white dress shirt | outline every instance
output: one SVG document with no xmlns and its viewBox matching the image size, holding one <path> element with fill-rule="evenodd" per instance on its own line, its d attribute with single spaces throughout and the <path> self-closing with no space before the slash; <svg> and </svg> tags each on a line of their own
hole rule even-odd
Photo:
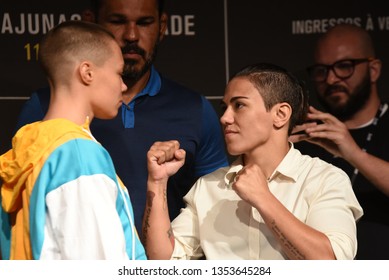
<svg viewBox="0 0 389 280">
<path fill-rule="evenodd" d="M 187 206 L 172 223 L 175 239 L 175 246 L 172 259 L 196 259 L 204 257 L 208 259 L 287 259 L 286 255 L 272 233 L 264 222 L 258 211 L 239 197 L 231 187 L 236 174 L 243 167 L 240 157 L 230 167 L 222 168 L 199 179 L 185 197 Z M 354 194 L 349 178 L 342 170 L 319 159 L 303 155 L 291 145 L 290 150 L 269 179 L 269 189 L 286 208 L 297 218 L 311 227 L 325 234 L 329 239 L 337 259 L 354 259 L 357 250 L 356 229 L 356 221 L 364 214 Z"/>
</svg>

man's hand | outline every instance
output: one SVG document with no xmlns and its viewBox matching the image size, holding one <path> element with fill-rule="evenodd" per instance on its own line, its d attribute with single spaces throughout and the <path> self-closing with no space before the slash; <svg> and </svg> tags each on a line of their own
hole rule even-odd
<svg viewBox="0 0 389 280">
<path fill-rule="evenodd" d="M 329 113 L 325 113 L 318 110 L 311 106 L 308 115 L 308 121 L 310 122 L 297 127 L 292 131 L 296 133 L 301 130 L 305 131 L 305 134 L 297 134 L 290 136 L 289 140 L 293 142 L 304 140 L 322 147 L 335 156 L 341 157 L 347 159 L 356 153 L 361 151 L 360 147 L 355 142 L 345 124 Z"/>
<path fill-rule="evenodd" d="M 289 137 L 289 141 L 293 143 L 298 143 L 296 142 L 304 141 L 309 139 L 309 135 L 306 133 L 306 129 L 312 127 L 314 127 L 318 124 L 315 122 L 310 121 L 300 125 L 296 125 L 293 129 L 291 134 Z"/>
</svg>

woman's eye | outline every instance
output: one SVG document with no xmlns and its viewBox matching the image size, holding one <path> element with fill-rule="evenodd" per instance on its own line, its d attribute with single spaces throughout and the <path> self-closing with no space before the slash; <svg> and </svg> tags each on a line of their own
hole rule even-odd
<svg viewBox="0 0 389 280">
<path fill-rule="evenodd" d="M 244 105 L 241 103 L 237 102 L 236 104 L 235 102 L 235 108 L 238 109 L 242 108 Z"/>
</svg>

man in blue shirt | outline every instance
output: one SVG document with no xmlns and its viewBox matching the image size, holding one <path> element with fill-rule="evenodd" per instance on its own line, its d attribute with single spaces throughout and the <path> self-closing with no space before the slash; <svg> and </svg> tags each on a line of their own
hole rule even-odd
<svg viewBox="0 0 389 280">
<path fill-rule="evenodd" d="M 163 39 L 167 24 L 167 16 L 163 11 L 163 1 L 153 0 L 145 0 L 141 1 L 129 0 L 114 1 L 110 0 L 92 1 L 93 12 L 88 15 L 95 21 L 112 32 L 122 50 L 125 63 L 123 79 L 129 89 L 123 95 L 123 104 L 116 118 L 112 120 L 105 120 L 95 119 L 91 125 L 91 131 L 98 141 L 109 151 L 118 174 L 130 192 L 134 210 L 135 222 L 138 232 L 141 232 L 142 218 L 145 209 L 147 172 L 146 154 L 152 144 L 156 141 L 178 140 L 182 148 L 186 150 L 186 163 L 176 175 L 170 178 L 167 196 L 171 220 L 177 215 L 184 205 L 182 198 L 187 192 L 198 177 L 202 176 L 228 164 L 219 122 L 215 111 L 205 97 L 181 85 L 162 76 L 152 65 L 159 42 Z M 47 109 L 50 98 L 49 88 L 34 92 L 23 108 L 19 118 L 17 127 L 42 119 Z"/>
</svg>

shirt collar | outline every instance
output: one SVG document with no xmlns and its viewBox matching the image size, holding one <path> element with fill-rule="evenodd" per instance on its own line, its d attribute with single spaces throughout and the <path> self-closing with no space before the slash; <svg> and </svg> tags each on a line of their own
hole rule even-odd
<svg viewBox="0 0 389 280">
<path fill-rule="evenodd" d="M 270 177 L 269 180 L 270 181 L 277 177 L 277 176 L 281 175 L 287 178 L 289 178 L 296 182 L 298 177 L 299 161 L 301 154 L 296 148 L 295 150 L 293 143 L 289 142 L 290 146 L 290 147 L 289 151 Z"/>
<path fill-rule="evenodd" d="M 231 188 L 231 186 L 235 179 L 236 175 L 243 167 L 242 157 L 240 155 L 231 165 L 224 178 L 225 184 L 225 185 L 227 188 Z"/>
<path fill-rule="evenodd" d="M 137 97 L 140 96 L 146 95 L 153 96 L 157 95 L 160 91 L 161 85 L 161 78 L 159 74 L 156 70 L 154 66 L 152 64 L 151 69 L 150 76 L 149 80 L 146 85 L 144 89 L 137 95 Z"/>
<path fill-rule="evenodd" d="M 273 180 L 277 177 L 281 175 L 286 179 L 290 179 L 296 182 L 298 177 L 299 159 L 301 154 L 296 148 L 295 150 L 293 143 L 290 142 L 290 147 L 289 151 L 270 177 L 269 182 Z M 243 163 L 241 155 L 232 163 L 229 169 L 226 174 L 224 179 L 226 187 L 231 187 L 231 185 L 234 181 L 236 175 L 243 167 Z"/>
</svg>

